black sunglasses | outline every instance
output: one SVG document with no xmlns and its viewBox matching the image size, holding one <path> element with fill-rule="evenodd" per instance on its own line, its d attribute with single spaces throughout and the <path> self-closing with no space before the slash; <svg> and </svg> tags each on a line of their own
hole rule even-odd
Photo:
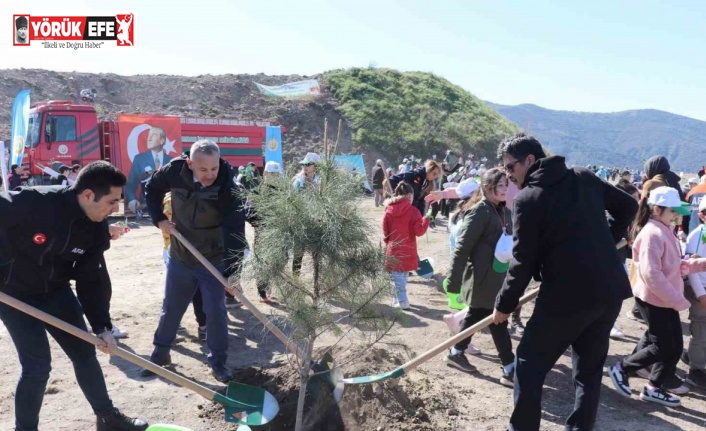
<svg viewBox="0 0 706 431">
<path fill-rule="evenodd" d="M 507 171 L 511 173 L 514 172 L 514 168 L 517 163 L 520 163 L 524 161 L 528 156 L 527 154 L 519 159 L 511 163 L 509 163 L 504 166 L 506 170 Z"/>
</svg>

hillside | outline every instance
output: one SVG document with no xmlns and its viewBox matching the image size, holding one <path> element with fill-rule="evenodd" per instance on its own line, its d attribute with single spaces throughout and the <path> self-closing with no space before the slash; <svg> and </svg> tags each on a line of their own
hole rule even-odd
<svg viewBox="0 0 706 431">
<path fill-rule="evenodd" d="M 419 156 L 442 155 L 447 148 L 458 154 L 473 153 L 494 158 L 499 140 L 517 130 L 514 125 L 504 119 L 473 95 L 448 81 L 428 73 L 414 72 L 403 73 L 390 69 L 356 68 L 329 72 L 325 76 L 331 93 L 337 101 L 340 110 L 349 121 L 354 131 L 353 140 L 369 150 L 378 149 L 385 155 L 410 154 Z"/>
<path fill-rule="evenodd" d="M 220 75 L 203 75 L 195 77 L 164 75 L 121 76 L 112 74 L 66 73 L 32 69 L 0 70 L 0 140 L 8 140 L 12 98 L 23 88 L 32 89 L 32 101 L 47 99 L 77 99 L 82 88 L 96 88 L 98 95 L 94 104 L 101 118 L 111 118 L 120 113 L 149 113 L 195 117 L 206 117 L 269 121 L 287 127 L 283 145 L 285 163 L 299 158 L 309 151 L 322 151 L 324 117 L 329 120 L 329 139 L 335 139 L 338 120 L 342 118 L 344 126 L 339 148 L 339 153 L 364 153 L 367 164 L 379 156 L 391 163 L 397 162 L 405 153 L 427 158 L 433 153 L 442 154 L 448 147 L 464 153 L 470 151 L 485 155 L 492 154 L 499 138 L 515 129 L 512 125 L 469 93 L 443 79 L 427 73 L 400 73 L 392 70 L 364 69 L 338 70 L 314 76 Z M 254 84 L 277 85 L 309 78 L 318 79 L 322 84 L 322 95 L 316 98 L 301 100 L 274 99 L 261 94 Z"/>
<path fill-rule="evenodd" d="M 508 106 L 485 102 L 491 107 L 511 121 L 535 135 L 556 154 L 565 155 L 570 163 L 584 166 L 588 164 L 642 168 L 644 160 L 655 155 L 663 155 L 667 157 L 675 171 L 695 172 L 704 162 L 702 157 L 706 133 L 706 122 L 657 110 L 637 110 L 612 113 L 591 113 L 549 110 L 535 105 L 527 104 L 515 106 Z"/>
</svg>

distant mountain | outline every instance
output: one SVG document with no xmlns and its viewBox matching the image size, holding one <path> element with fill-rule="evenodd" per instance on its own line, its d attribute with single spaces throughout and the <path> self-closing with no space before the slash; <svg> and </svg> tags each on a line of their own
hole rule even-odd
<svg viewBox="0 0 706 431">
<path fill-rule="evenodd" d="M 702 165 L 706 164 L 706 122 L 658 110 L 636 110 L 612 113 L 592 113 L 550 110 L 531 104 L 509 106 L 486 102 L 491 107 L 506 118 L 534 135 L 555 154 L 567 157 L 567 163 L 584 166 L 588 164 L 625 167 L 642 168 L 645 159 L 655 155 L 662 155 L 667 157 L 674 171 L 696 172 Z"/>
</svg>

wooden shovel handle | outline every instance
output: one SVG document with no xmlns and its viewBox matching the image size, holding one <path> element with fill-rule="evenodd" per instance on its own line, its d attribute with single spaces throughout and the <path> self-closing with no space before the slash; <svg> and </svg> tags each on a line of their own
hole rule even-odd
<svg viewBox="0 0 706 431">
<path fill-rule="evenodd" d="M 406 374 L 423 363 L 462 340 L 491 325 L 493 321 L 493 314 L 482 320 L 438 345 L 433 348 L 401 366 Z M 536 298 L 539 292 L 539 288 L 537 288 L 520 298 L 518 306 L 519 307 Z M 624 238 L 615 245 L 618 250 L 628 244 Z"/>
<path fill-rule="evenodd" d="M 0 302 L 4 303 L 16 309 L 73 335 L 91 344 L 101 347 L 105 347 L 106 343 L 100 338 L 57 318 L 20 301 L 15 298 L 4 293 L 0 292 Z M 110 354 L 118 356 L 134 364 L 147 369 L 176 384 L 191 390 L 208 399 L 213 400 L 217 393 L 177 374 L 169 371 L 137 355 L 118 347 L 109 350 Z"/>
<path fill-rule="evenodd" d="M 421 355 L 406 363 L 401 367 L 407 375 L 409 371 L 410 371 L 462 340 L 465 339 L 493 323 L 493 315 L 491 315 L 443 342 Z M 518 307 L 534 299 L 538 295 L 539 289 L 535 289 L 522 297 L 519 301 Z"/>
<path fill-rule="evenodd" d="M 296 355 L 301 361 L 305 358 L 304 354 L 294 342 L 288 337 L 263 314 L 258 310 L 256 306 L 237 289 L 229 289 L 229 284 L 227 280 L 215 266 L 210 262 L 179 232 L 174 227 L 169 230 L 173 236 L 189 250 L 192 254 L 215 278 L 221 282 L 226 289 L 231 293 L 249 309 L 261 323 L 281 341 L 285 344 L 286 348 Z"/>
</svg>

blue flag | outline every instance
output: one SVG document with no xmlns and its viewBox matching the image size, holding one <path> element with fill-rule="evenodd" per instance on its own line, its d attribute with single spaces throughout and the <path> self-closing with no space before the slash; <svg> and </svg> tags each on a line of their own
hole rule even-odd
<svg viewBox="0 0 706 431">
<path fill-rule="evenodd" d="M 273 161 L 278 163 L 283 171 L 284 168 L 282 161 L 282 153 L 281 130 L 280 126 L 266 126 L 265 149 L 265 162 Z"/>
<path fill-rule="evenodd" d="M 11 125 L 10 155 L 9 164 L 11 165 L 16 164 L 21 166 L 24 153 L 25 144 L 28 130 L 30 103 L 30 90 L 25 89 L 20 91 L 14 99 L 12 108 Z"/>
</svg>

